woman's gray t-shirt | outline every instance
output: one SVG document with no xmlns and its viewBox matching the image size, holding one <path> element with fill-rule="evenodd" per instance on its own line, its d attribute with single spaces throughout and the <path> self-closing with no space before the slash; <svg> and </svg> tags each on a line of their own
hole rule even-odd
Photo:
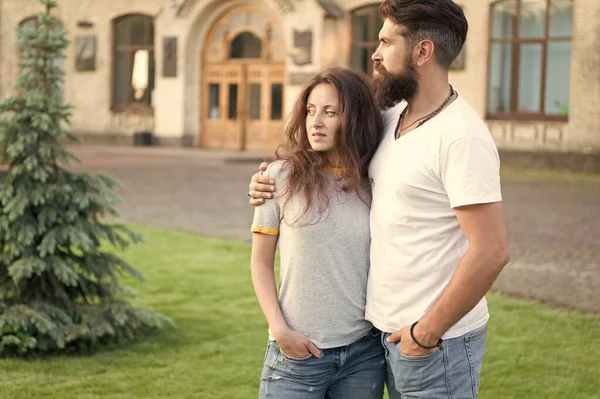
<svg viewBox="0 0 600 399">
<path fill-rule="evenodd" d="M 335 169 L 326 173 L 329 205 L 322 214 L 312 210 L 302 216 L 306 203 L 303 193 L 298 194 L 284 206 L 287 174 L 287 162 L 277 160 L 268 167 L 266 174 L 274 178 L 277 192 L 274 199 L 265 201 L 263 205 L 256 207 L 252 227 L 252 232 L 279 236 L 280 264 L 279 303 L 285 320 L 290 328 L 306 335 L 317 347 L 324 349 L 348 345 L 363 337 L 373 326 L 365 320 L 365 308 L 370 246 L 369 212 L 370 190 L 362 188 L 359 196 L 355 191 L 345 192 L 340 190 Z"/>
</svg>

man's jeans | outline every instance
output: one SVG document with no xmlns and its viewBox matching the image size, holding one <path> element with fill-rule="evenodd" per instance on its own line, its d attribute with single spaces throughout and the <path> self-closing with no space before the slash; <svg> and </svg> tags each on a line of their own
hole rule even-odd
<svg viewBox="0 0 600 399">
<path fill-rule="evenodd" d="M 444 340 L 440 348 L 435 350 L 432 354 L 420 357 L 404 356 L 399 350 L 401 346 L 397 343 L 389 343 L 385 340 L 391 335 L 387 333 L 382 334 L 382 341 L 385 351 L 387 366 L 387 387 L 391 399 L 472 399 L 478 397 L 480 371 L 485 350 L 487 325 L 474 330 L 460 337 Z"/>
<path fill-rule="evenodd" d="M 311 355 L 304 359 L 294 359 L 287 356 L 283 353 L 275 341 L 269 341 L 267 348 L 261 379 L 259 398 L 296 399 L 381 399 L 383 395 L 386 369 L 384 351 L 381 345 L 381 333 L 374 328 L 368 335 L 347 346 L 322 350 L 324 355 L 320 359 Z"/>
</svg>

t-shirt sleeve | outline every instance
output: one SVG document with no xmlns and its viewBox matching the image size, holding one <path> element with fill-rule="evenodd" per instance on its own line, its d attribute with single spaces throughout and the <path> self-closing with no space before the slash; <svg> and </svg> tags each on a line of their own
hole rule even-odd
<svg viewBox="0 0 600 399">
<path fill-rule="evenodd" d="M 464 137 L 450 144 L 441 158 L 441 176 L 452 208 L 468 205 L 498 202 L 502 200 L 500 177 L 500 162 L 498 152 L 494 145 L 484 140 L 474 137 Z"/>
<path fill-rule="evenodd" d="M 252 233 L 259 233 L 267 235 L 279 235 L 280 221 L 280 201 L 276 194 L 273 199 L 266 199 L 262 205 L 255 207 L 254 217 L 251 229 Z M 274 178 L 276 188 L 280 188 L 282 182 L 280 170 L 281 170 L 281 166 L 276 164 L 271 164 L 265 173 Z"/>
</svg>

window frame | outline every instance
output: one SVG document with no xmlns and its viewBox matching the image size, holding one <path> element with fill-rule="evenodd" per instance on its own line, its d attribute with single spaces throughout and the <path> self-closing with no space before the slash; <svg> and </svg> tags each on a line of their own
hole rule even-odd
<svg viewBox="0 0 600 399">
<path fill-rule="evenodd" d="M 550 23 L 551 0 L 545 0 L 546 4 L 544 23 L 544 35 L 537 38 L 520 38 L 519 33 L 521 18 L 521 8 L 522 0 L 516 0 L 516 9 L 512 29 L 512 36 L 504 38 L 493 38 L 494 16 L 494 6 L 510 0 L 497 0 L 490 4 L 489 8 L 487 69 L 485 118 L 489 120 L 520 121 L 548 121 L 565 122 L 569 120 L 569 115 L 545 114 L 546 98 L 546 83 L 548 60 L 548 48 L 550 43 L 563 42 L 573 43 L 573 35 L 550 37 L 549 33 Z M 521 48 L 525 44 L 538 44 L 542 45 L 540 85 L 540 103 L 538 112 L 524 112 L 518 110 Z M 495 43 L 512 44 L 510 103 L 510 110 L 504 113 L 490 112 L 490 98 L 492 67 L 492 48 Z"/>
<path fill-rule="evenodd" d="M 154 71 L 154 76 L 148 76 L 149 81 L 153 79 L 153 90 L 156 85 L 155 37 L 156 35 L 154 17 L 150 15 L 141 13 L 132 13 L 118 16 L 111 21 L 111 60 L 110 99 L 111 97 L 110 109 L 112 112 L 119 113 L 123 112 L 150 115 L 154 115 L 154 110 L 152 103 L 151 90 L 148 94 L 148 102 L 138 103 L 131 101 L 133 90 L 130 86 L 128 89 L 128 97 L 129 99 L 127 104 L 116 104 L 115 80 L 117 76 L 115 68 L 117 52 L 123 52 L 133 54 L 139 50 L 148 50 L 149 54 L 149 72 Z M 150 39 L 151 45 L 145 44 L 117 44 L 117 25 L 132 17 L 143 17 L 145 22 L 144 39 Z M 127 29 L 127 39 L 126 43 L 131 43 L 132 28 Z"/>
<path fill-rule="evenodd" d="M 380 3 L 372 3 L 353 9 L 348 13 L 350 42 L 349 57 L 349 64 L 351 68 L 360 70 L 364 72 L 369 76 L 373 76 L 373 62 L 369 60 L 367 70 L 366 72 L 358 66 L 352 64 L 353 58 L 353 50 L 356 46 L 360 50 L 364 49 L 371 50 L 369 54 L 373 54 L 379 46 L 378 31 L 375 31 L 377 27 L 377 19 L 379 16 L 379 11 Z M 353 19 L 358 16 L 364 16 L 365 14 L 369 17 L 367 37 L 374 37 L 374 41 L 368 40 L 357 40 L 353 35 Z"/>
</svg>

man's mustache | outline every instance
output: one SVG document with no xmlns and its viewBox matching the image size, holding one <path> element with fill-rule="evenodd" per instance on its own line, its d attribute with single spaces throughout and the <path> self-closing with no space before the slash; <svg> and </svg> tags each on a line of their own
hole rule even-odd
<svg viewBox="0 0 600 399">
<path fill-rule="evenodd" d="M 386 73 L 388 72 L 384 65 L 380 62 L 382 61 L 374 61 L 373 68 L 379 73 Z"/>
</svg>

